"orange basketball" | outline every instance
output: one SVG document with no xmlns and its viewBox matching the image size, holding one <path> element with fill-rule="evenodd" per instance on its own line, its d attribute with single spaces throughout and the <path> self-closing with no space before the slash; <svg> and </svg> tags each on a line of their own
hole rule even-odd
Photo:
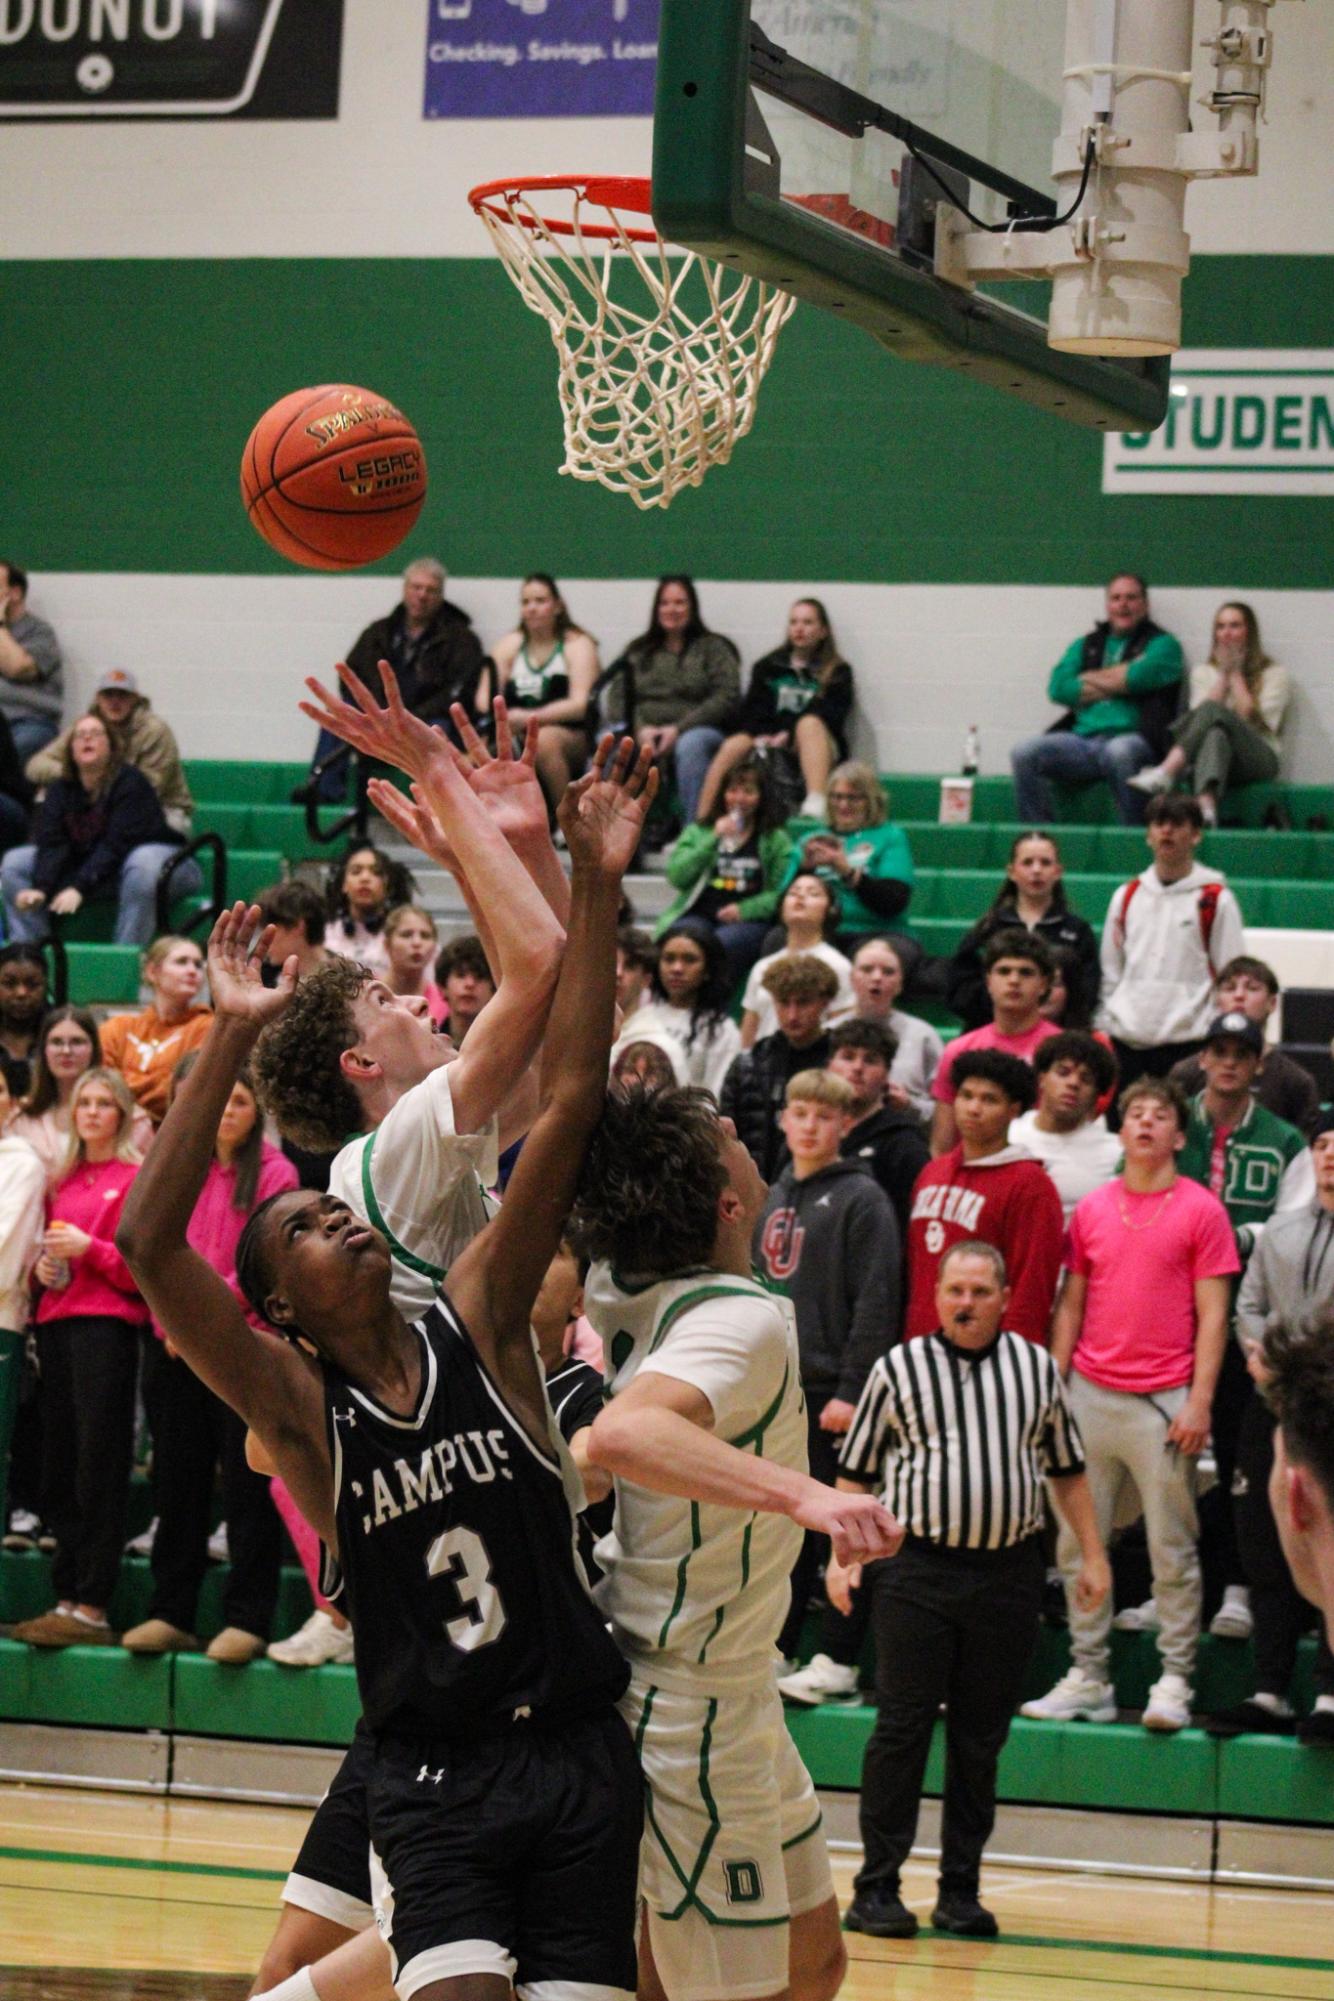
<svg viewBox="0 0 1334 2001">
<path fill-rule="evenodd" d="M 412 528 L 425 501 L 427 478 L 423 448 L 411 423 L 394 404 L 367 390 L 343 383 L 298 390 L 276 402 L 259 420 L 246 443 L 241 465 L 241 488 L 248 515 L 258 533 L 279 553 L 305 567 L 329 570 L 353 569 L 392 552 Z"/>
</svg>

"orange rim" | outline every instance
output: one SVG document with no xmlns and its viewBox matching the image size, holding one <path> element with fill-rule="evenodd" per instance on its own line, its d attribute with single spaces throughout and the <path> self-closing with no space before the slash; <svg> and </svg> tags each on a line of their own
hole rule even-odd
<svg viewBox="0 0 1334 2001">
<path fill-rule="evenodd" d="M 609 176 L 553 175 L 497 180 L 480 184 L 469 191 L 468 200 L 475 212 L 488 214 L 495 221 L 534 230 L 533 218 L 513 212 L 507 204 L 512 198 L 551 191 L 569 191 L 610 211 L 624 211 L 651 216 L 651 182 L 646 178 Z M 620 240 L 622 234 L 632 242 L 649 244 L 659 242 L 656 230 L 584 222 L 578 229 L 570 222 L 540 214 L 541 224 L 554 235 Z"/>
</svg>

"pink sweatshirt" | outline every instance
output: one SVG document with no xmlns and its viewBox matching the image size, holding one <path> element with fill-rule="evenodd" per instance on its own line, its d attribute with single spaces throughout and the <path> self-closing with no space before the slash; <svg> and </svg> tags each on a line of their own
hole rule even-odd
<svg viewBox="0 0 1334 2001">
<path fill-rule="evenodd" d="M 46 1222 L 65 1221 L 88 1233 L 92 1240 L 83 1256 L 69 1260 L 71 1280 L 67 1287 L 42 1290 L 34 1316 L 38 1324 L 69 1317 L 98 1316 L 122 1319 L 136 1325 L 149 1321 L 148 1307 L 135 1288 L 130 1270 L 115 1248 L 114 1239 L 129 1186 L 138 1171 L 138 1164 L 115 1159 L 102 1163 L 81 1165 L 56 1185 L 46 1200 Z"/>
<path fill-rule="evenodd" d="M 244 1306 L 235 1278 L 235 1252 L 242 1232 L 253 1210 L 273 1195 L 300 1184 L 298 1174 L 289 1159 L 266 1141 L 261 1143 L 261 1158 L 254 1202 L 247 1211 L 233 1206 L 237 1171 L 213 1158 L 187 1229 L 187 1240 L 191 1247 L 226 1280 Z M 162 1339 L 162 1330 L 155 1325 L 154 1330 Z"/>
</svg>

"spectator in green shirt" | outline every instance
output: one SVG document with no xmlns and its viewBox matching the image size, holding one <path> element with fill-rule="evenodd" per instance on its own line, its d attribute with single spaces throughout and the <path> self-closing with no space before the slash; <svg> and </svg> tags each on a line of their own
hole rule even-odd
<svg viewBox="0 0 1334 2001">
<path fill-rule="evenodd" d="M 1023 740 L 1011 750 L 1018 821 L 1039 827 L 1054 818 L 1053 784 L 1081 785 L 1103 780 L 1112 786 L 1122 824 L 1143 824 L 1143 796 L 1128 781 L 1143 766 L 1160 763 L 1170 747 L 1170 727 L 1177 710 L 1185 663 L 1179 642 L 1149 618 L 1147 583 L 1133 572 L 1115 575 L 1107 585 L 1106 616 L 1087 636 L 1073 642 L 1049 676 L 1048 697 L 1067 711 L 1046 733 Z"/>
</svg>

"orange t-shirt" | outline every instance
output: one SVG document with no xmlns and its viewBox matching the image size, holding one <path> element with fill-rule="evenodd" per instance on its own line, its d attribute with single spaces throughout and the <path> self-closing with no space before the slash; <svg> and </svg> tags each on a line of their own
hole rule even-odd
<svg viewBox="0 0 1334 2001">
<path fill-rule="evenodd" d="M 204 1041 L 213 1017 L 211 1008 L 203 1006 L 192 1008 L 184 1019 L 168 1025 L 152 1007 L 137 1015 L 117 1015 L 104 1022 L 100 1031 L 103 1065 L 120 1072 L 139 1105 L 158 1125 L 166 1115 L 172 1073 L 176 1064 Z"/>
</svg>

